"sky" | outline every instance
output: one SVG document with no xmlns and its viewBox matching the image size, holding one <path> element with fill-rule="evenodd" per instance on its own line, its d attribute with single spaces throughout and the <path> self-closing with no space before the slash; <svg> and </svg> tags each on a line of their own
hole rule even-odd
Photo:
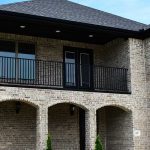
<svg viewBox="0 0 150 150">
<path fill-rule="evenodd" d="M 147 24 L 150 24 L 150 0 L 69 0 L 75 2 L 88 6 L 98 9 L 99 9 L 103 11 L 111 13 L 127 18 L 140 22 Z M 5 4 L 13 2 L 24 1 L 22 0 L 0 0 L 0 4 Z"/>
</svg>

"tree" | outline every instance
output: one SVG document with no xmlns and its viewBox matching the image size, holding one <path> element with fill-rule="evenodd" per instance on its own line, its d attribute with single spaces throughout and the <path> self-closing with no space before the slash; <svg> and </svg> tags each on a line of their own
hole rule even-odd
<svg viewBox="0 0 150 150">
<path fill-rule="evenodd" d="M 51 139 L 50 135 L 48 135 L 47 143 L 47 147 L 46 150 L 52 150 Z"/>
<path fill-rule="evenodd" d="M 100 136 L 98 135 L 96 139 L 95 146 L 95 150 L 103 150 L 103 148 Z"/>
</svg>

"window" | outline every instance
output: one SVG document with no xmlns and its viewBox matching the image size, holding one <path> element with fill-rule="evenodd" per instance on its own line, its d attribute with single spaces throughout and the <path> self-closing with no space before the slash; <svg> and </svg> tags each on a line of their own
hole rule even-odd
<svg viewBox="0 0 150 150">
<path fill-rule="evenodd" d="M 0 56 L 9 57 L 15 57 L 15 42 L 14 42 L 0 41 Z"/>
<path fill-rule="evenodd" d="M 0 78 L 10 78 L 21 79 L 26 80 L 26 79 L 30 80 L 35 79 L 35 47 L 33 44 L 21 43 L 16 42 L 4 41 L 1 40 L 0 43 Z"/>
<path fill-rule="evenodd" d="M 16 64 L 15 65 L 15 60 L 14 58 L 16 54 L 15 51 L 15 42 L 0 41 L 0 69 L 1 67 L 0 72 L 0 78 L 14 78 L 15 76 L 15 72 L 14 72 Z"/>
<path fill-rule="evenodd" d="M 19 66 L 18 64 L 19 70 L 18 68 L 19 75 L 19 79 L 28 79 L 33 80 L 35 77 L 35 46 L 31 44 L 21 43 L 19 43 L 18 46 L 18 56 L 19 60 L 18 58 L 19 62 L 18 60 Z"/>
</svg>

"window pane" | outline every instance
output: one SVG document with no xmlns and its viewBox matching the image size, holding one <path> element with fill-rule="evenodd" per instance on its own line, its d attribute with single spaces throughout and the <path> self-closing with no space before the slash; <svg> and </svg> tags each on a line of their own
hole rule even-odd
<svg viewBox="0 0 150 150">
<path fill-rule="evenodd" d="M 19 79 L 31 80 L 35 79 L 35 48 L 34 50 L 35 46 L 31 44 L 19 43 L 19 47 L 18 52 L 19 50 L 18 58 L 22 58 L 20 59 L 19 60 Z"/>
<path fill-rule="evenodd" d="M 73 52 L 67 52 L 65 53 L 66 57 L 65 55 L 65 60 L 66 74 L 66 85 L 69 86 L 76 86 L 75 73 L 76 75 L 75 66 L 75 53 Z"/>
<path fill-rule="evenodd" d="M 33 44 L 19 43 L 18 45 L 18 49 L 19 55 L 20 53 L 23 54 L 31 54 L 35 55 L 35 45 Z"/>
<path fill-rule="evenodd" d="M 15 78 L 16 70 L 15 71 L 16 66 L 16 62 L 14 56 L 15 58 L 16 53 L 15 55 L 15 42 L 4 41 L 0 40 L 0 78 Z M 14 57 L 12 58 L 6 58 L 8 57 Z"/>
<path fill-rule="evenodd" d="M 3 52 L 8 52 L 15 53 L 15 42 L 5 41 L 0 40 L 0 51 Z"/>
</svg>

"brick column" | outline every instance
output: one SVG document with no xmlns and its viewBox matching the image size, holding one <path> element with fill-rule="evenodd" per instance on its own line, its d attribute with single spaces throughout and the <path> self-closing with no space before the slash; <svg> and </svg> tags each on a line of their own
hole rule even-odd
<svg viewBox="0 0 150 150">
<path fill-rule="evenodd" d="M 149 149 L 148 146 L 149 142 L 148 135 L 148 106 L 147 87 L 147 83 L 149 84 L 146 77 L 145 62 L 145 58 L 147 58 L 148 56 L 145 57 L 145 51 L 143 45 L 143 41 L 138 39 L 134 39 L 130 38 L 129 41 L 130 54 L 130 58 L 131 78 L 132 96 L 132 100 L 134 101 L 133 120 L 134 131 L 135 130 L 137 130 L 141 132 L 140 135 L 134 135 L 134 150 L 145 150 Z"/>
<path fill-rule="evenodd" d="M 42 107 L 44 106 L 40 107 L 37 111 L 37 135 L 36 146 L 36 150 L 45 150 L 46 148 L 46 143 L 48 132 L 48 108 L 46 107 Z"/>
<path fill-rule="evenodd" d="M 86 150 L 94 150 L 96 137 L 96 123 L 97 125 L 96 120 L 96 111 L 94 110 L 88 110 L 90 111 L 86 111 L 85 116 L 85 122 L 86 134 L 85 132 L 86 140 Z"/>
</svg>

